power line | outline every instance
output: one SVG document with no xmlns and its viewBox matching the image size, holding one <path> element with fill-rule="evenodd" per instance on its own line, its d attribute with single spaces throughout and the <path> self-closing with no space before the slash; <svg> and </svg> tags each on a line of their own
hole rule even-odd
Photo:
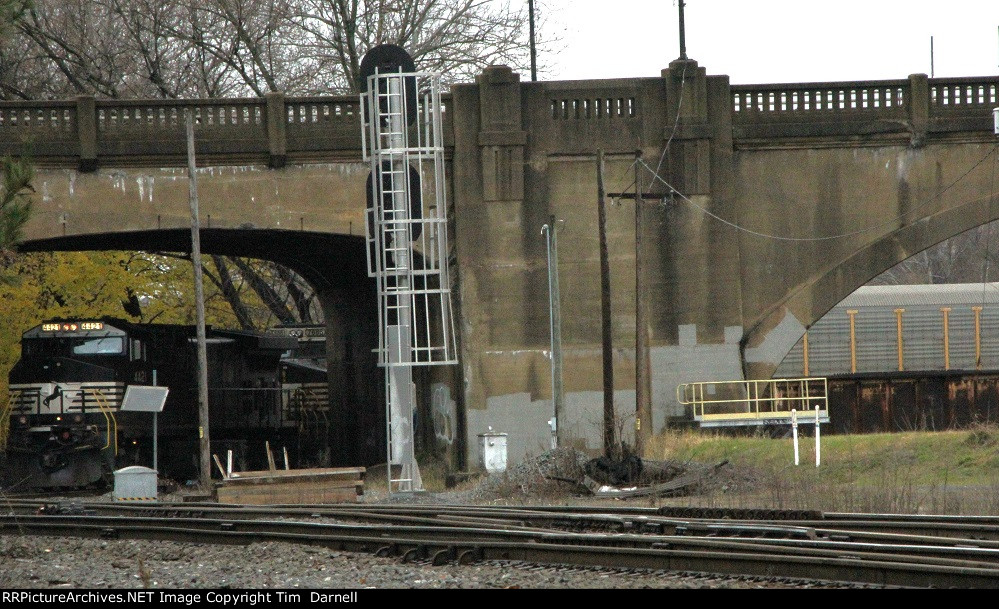
<svg viewBox="0 0 999 609">
<path fill-rule="evenodd" d="M 982 158 L 955 180 L 929 198 L 913 208 L 891 219 L 879 224 L 847 233 L 817 237 L 793 237 L 761 232 L 740 225 L 724 218 L 699 205 L 671 185 L 656 171 L 643 161 L 641 163 L 654 177 L 669 189 L 670 193 L 676 195 L 702 213 L 722 223 L 735 229 L 758 237 L 781 241 L 796 242 L 819 242 L 852 237 L 885 227 L 894 223 L 917 211 L 936 200 L 965 178 L 982 164 L 999 148 L 999 144 L 992 147 Z"/>
</svg>

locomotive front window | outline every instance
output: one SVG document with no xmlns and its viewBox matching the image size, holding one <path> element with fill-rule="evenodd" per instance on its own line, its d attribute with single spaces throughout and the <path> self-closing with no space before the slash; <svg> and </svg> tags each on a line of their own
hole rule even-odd
<svg viewBox="0 0 999 609">
<path fill-rule="evenodd" d="M 124 340 L 120 337 L 103 337 L 101 338 L 80 339 L 74 342 L 73 351 L 73 355 L 115 355 L 124 353 Z"/>
<path fill-rule="evenodd" d="M 43 339 L 25 339 L 22 343 L 22 355 L 27 358 L 56 357 L 66 356 L 69 348 L 68 341 L 62 338 L 47 338 Z"/>
</svg>

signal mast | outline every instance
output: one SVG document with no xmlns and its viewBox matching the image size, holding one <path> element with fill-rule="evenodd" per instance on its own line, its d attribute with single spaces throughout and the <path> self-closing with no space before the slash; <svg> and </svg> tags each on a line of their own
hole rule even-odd
<svg viewBox="0 0 999 609">
<path fill-rule="evenodd" d="M 398 45 L 381 45 L 370 49 L 361 62 L 362 147 L 365 161 L 370 162 L 366 216 L 367 270 L 377 283 L 379 321 L 378 366 L 385 367 L 388 482 L 389 492 L 415 492 L 423 489 L 414 449 L 413 417 L 415 404 L 413 367 L 457 364 L 457 355 L 449 276 L 442 112 L 439 74 L 417 72 L 412 58 Z"/>
</svg>

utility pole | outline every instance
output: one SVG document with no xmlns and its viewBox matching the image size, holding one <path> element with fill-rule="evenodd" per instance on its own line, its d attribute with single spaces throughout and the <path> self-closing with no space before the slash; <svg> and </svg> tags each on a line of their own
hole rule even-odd
<svg viewBox="0 0 999 609">
<path fill-rule="evenodd" d="M 186 119 L 188 168 L 189 172 L 189 196 L 191 215 L 192 252 L 191 256 L 194 269 L 194 284 L 196 301 L 198 378 L 200 482 L 203 489 L 209 488 L 211 483 L 208 393 L 207 384 L 207 363 L 203 277 L 201 260 L 199 212 L 196 172 L 193 116 L 191 109 L 185 111 Z"/>
<path fill-rule="evenodd" d="M 931 34 L 930 40 L 930 44 L 931 66 L 931 78 L 935 76 L 934 61 L 934 38 Z"/>
<path fill-rule="evenodd" d="M 561 339 L 560 292 L 558 274 L 558 260 L 556 218 L 552 214 L 548 223 L 542 227 L 542 233 L 546 235 L 548 262 L 548 268 L 550 311 L 551 363 L 551 378 L 553 409 L 553 417 L 550 423 L 552 438 L 552 449 L 557 447 L 559 417 L 563 410 L 563 391 Z"/>
<path fill-rule="evenodd" d="M 683 60 L 687 60 L 685 41 L 685 30 L 684 7 L 685 5 L 684 0 L 679 0 L 679 33 L 680 55 L 679 59 Z"/>
<path fill-rule="evenodd" d="M 651 395 L 647 322 L 644 303 L 645 285 L 643 267 L 643 220 L 644 210 L 642 174 L 642 153 L 640 149 L 636 152 L 635 173 L 636 188 L 635 203 L 635 261 L 636 275 L 635 279 L 636 327 L 636 408 L 635 437 L 637 454 L 642 457 L 651 437 L 652 426 L 651 405 Z"/>
<path fill-rule="evenodd" d="M 535 11 L 534 0 L 529 0 L 529 41 L 531 64 L 531 78 L 532 82 L 537 80 L 536 59 L 536 46 L 535 23 Z"/>
<path fill-rule="evenodd" d="M 598 220 L 601 286 L 602 355 L 603 375 L 604 453 L 606 457 L 613 458 L 615 443 L 614 433 L 613 368 L 610 278 L 606 226 L 605 187 L 603 176 L 603 149 L 597 149 Z"/>
</svg>

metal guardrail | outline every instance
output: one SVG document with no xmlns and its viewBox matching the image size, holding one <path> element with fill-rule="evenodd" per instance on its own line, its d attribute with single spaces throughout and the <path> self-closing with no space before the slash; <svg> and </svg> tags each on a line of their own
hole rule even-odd
<svg viewBox="0 0 999 609">
<path fill-rule="evenodd" d="M 827 380 L 824 376 L 789 379 L 773 379 L 685 383 L 677 386 L 676 395 L 678 403 L 692 406 L 694 419 L 703 427 L 758 425 L 772 423 L 790 423 L 793 410 L 797 411 L 798 421 L 815 421 L 817 406 L 819 423 L 829 422 Z"/>
</svg>

